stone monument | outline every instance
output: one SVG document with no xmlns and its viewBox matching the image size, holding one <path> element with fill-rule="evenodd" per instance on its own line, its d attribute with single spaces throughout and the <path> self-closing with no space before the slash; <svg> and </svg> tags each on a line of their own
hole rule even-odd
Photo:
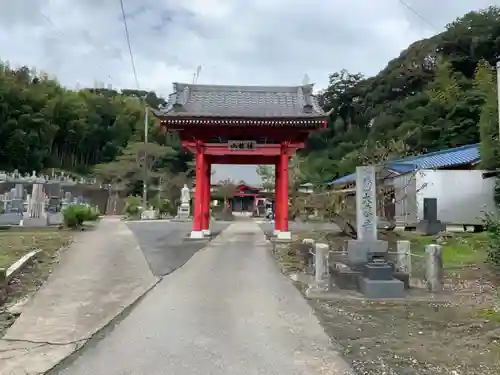
<svg viewBox="0 0 500 375">
<path fill-rule="evenodd" d="M 21 184 L 15 184 L 15 188 L 11 189 L 12 195 L 11 208 L 11 212 L 15 212 L 21 214 L 24 212 L 24 186 Z"/>
<path fill-rule="evenodd" d="M 178 209 L 178 218 L 181 219 L 185 220 L 189 219 L 190 215 L 190 193 L 189 189 L 185 183 L 183 187 L 181 190 L 181 203 Z"/>
<path fill-rule="evenodd" d="M 347 259 L 345 264 L 334 264 L 331 271 L 333 281 L 340 289 L 354 289 L 360 291 L 366 298 L 401 298 L 405 295 L 403 282 L 394 278 L 394 266 L 386 261 L 388 246 L 386 241 L 379 240 L 377 234 L 377 220 L 376 177 L 376 166 L 356 167 L 356 215 L 357 239 L 347 241 Z"/>
<path fill-rule="evenodd" d="M 437 198 L 423 198 L 423 219 L 417 225 L 417 231 L 425 235 L 435 235 L 442 231 L 446 229 L 445 225 L 438 219 Z"/>
<path fill-rule="evenodd" d="M 33 188 L 28 205 L 28 218 L 45 218 L 46 213 L 45 210 L 45 196 L 43 186 L 43 184 L 33 184 Z"/>
</svg>

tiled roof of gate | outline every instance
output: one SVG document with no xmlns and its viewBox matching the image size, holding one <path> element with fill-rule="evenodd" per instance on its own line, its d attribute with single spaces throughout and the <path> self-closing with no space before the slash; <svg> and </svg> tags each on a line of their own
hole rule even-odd
<svg viewBox="0 0 500 375">
<path fill-rule="evenodd" d="M 386 165 L 387 169 L 388 169 L 401 174 L 411 172 L 418 169 L 439 169 L 461 165 L 474 164 L 480 161 L 479 146 L 478 144 L 472 144 L 438 151 L 426 154 L 388 162 Z M 355 172 L 346 176 L 337 179 L 330 182 L 329 185 L 347 183 L 355 181 Z"/>
<path fill-rule="evenodd" d="M 227 117 L 250 118 L 311 118 L 326 117 L 325 113 L 319 105 L 316 97 L 313 93 L 313 84 L 294 86 L 237 86 L 215 85 L 205 85 L 178 83 L 174 83 L 174 93 L 169 96 L 167 107 L 154 111 L 155 115 L 159 117 L 180 117 L 184 116 L 195 117 Z"/>
</svg>

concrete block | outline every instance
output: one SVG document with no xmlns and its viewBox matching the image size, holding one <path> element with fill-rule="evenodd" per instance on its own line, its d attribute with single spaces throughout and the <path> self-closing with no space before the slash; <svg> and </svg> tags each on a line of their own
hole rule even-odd
<svg viewBox="0 0 500 375">
<path fill-rule="evenodd" d="M 188 236 L 192 239 L 203 239 L 204 237 L 204 233 L 201 229 L 201 231 L 191 231 L 190 236 Z"/>
<path fill-rule="evenodd" d="M 277 240 L 282 241 L 291 241 L 292 238 L 291 233 L 292 232 L 283 232 L 279 231 L 281 232 L 277 233 Z"/>
<path fill-rule="evenodd" d="M 380 264 L 370 263 L 365 266 L 364 276 L 371 280 L 392 280 L 393 268 L 392 266 L 386 263 Z"/>
<path fill-rule="evenodd" d="M 434 235 L 446 229 L 446 227 L 442 222 L 438 220 L 434 221 L 430 221 L 422 220 L 417 225 L 417 231 L 425 235 Z"/>
<path fill-rule="evenodd" d="M 406 273 L 402 272 L 394 272 L 393 276 L 394 278 L 403 282 L 405 290 L 411 289 L 410 288 L 410 275 Z"/>
<path fill-rule="evenodd" d="M 361 293 L 367 298 L 377 299 L 392 298 L 404 298 L 405 294 L 404 283 L 401 281 L 396 279 L 388 280 L 371 280 L 365 277 L 359 277 L 359 288 Z"/>
<path fill-rule="evenodd" d="M 332 267 L 330 271 L 331 273 L 331 280 L 334 285 L 341 289 L 352 290 L 358 290 L 359 286 L 358 280 L 360 276 L 362 276 L 361 272 L 355 271 L 348 268 L 338 267 Z"/>
</svg>

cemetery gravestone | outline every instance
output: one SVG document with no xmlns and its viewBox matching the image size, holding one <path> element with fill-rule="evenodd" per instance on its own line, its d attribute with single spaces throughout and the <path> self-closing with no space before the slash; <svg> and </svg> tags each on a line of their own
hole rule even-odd
<svg viewBox="0 0 500 375">
<path fill-rule="evenodd" d="M 39 218 L 45 217 L 45 198 L 42 184 L 33 184 L 32 194 L 30 198 L 28 214 L 29 217 L 38 219 Z"/>
<path fill-rule="evenodd" d="M 444 230 L 445 230 L 445 225 L 438 219 L 437 200 L 436 198 L 423 198 L 423 219 L 417 225 L 417 230 L 423 234 L 428 235 L 434 235 Z"/>
<path fill-rule="evenodd" d="M 22 220 L 22 216 L 24 208 L 24 202 L 22 198 L 23 187 L 17 185 L 6 193 L 2 197 L 2 208 L 4 209 L 4 213 L 0 217 L 0 225 L 19 225 Z"/>
<path fill-rule="evenodd" d="M 61 208 L 61 201 L 59 197 L 55 197 L 53 196 L 48 199 L 47 212 L 54 213 L 60 212 Z"/>
</svg>

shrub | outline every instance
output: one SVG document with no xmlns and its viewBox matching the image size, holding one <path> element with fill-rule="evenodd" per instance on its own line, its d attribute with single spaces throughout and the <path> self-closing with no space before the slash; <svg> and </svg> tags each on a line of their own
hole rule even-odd
<svg viewBox="0 0 500 375">
<path fill-rule="evenodd" d="M 487 234 L 488 243 L 487 244 L 487 261 L 492 264 L 496 266 L 500 266 L 500 219 L 492 214 L 486 214 L 484 220 L 484 228 Z"/>
<path fill-rule="evenodd" d="M 152 206 L 157 210 L 160 215 L 165 215 L 171 213 L 172 207 L 170 200 L 166 199 L 154 199 L 152 202 Z"/>
<path fill-rule="evenodd" d="M 128 196 L 125 200 L 124 214 L 128 217 L 136 217 L 140 216 L 141 212 L 141 200 L 139 197 L 135 196 Z"/>
<path fill-rule="evenodd" d="M 77 228 L 81 226 L 85 221 L 95 221 L 99 219 L 99 214 L 89 206 L 80 204 L 75 204 L 67 207 L 62 213 L 65 226 L 71 228 Z"/>
</svg>

